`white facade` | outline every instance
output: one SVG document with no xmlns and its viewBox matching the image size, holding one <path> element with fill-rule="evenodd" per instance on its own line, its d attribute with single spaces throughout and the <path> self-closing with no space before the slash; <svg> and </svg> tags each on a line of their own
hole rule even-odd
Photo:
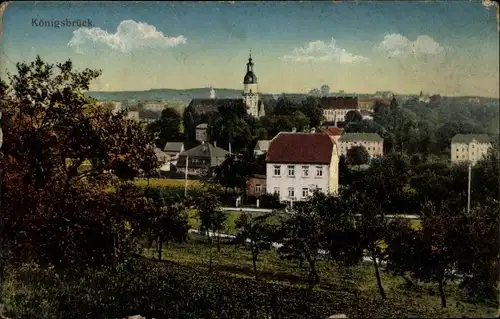
<svg viewBox="0 0 500 319">
<path fill-rule="evenodd" d="M 330 165 L 300 164 L 284 164 L 266 163 L 266 189 L 269 194 L 278 193 L 280 201 L 300 201 L 305 200 L 307 196 L 311 195 L 316 188 L 325 193 L 330 192 Z"/>
<path fill-rule="evenodd" d="M 474 139 L 469 143 L 451 143 L 451 162 L 453 163 L 470 162 L 474 164 L 479 160 L 486 156 L 489 148 L 491 147 L 491 143 L 481 143 Z"/>
<path fill-rule="evenodd" d="M 244 84 L 244 93 L 243 93 L 245 104 L 247 105 L 248 109 L 248 114 L 252 115 L 254 117 L 258 117 L 262 115 L 260 114 L 259 113 L 259 107 L 258 109 L 259 101 L 259 97 L 257 83 L 253 83 L 255 84 Z"/>
<path fill-rule="evenodd" d="M 362 146 L 367 150 L 370 157 L 378 157 L 383 156 L 383 141 L 370 141 L 366 140 L 350 141 L 342 141 L 342 139 L 340 139 L 340 151 L 341 155 L 346 155 L 348 150 L 353 147 L 356 146 Z"/>
<path fill-rule="evenodd" d="M 355 108 L 352 108 L 348 109 L 324 109 L 323 111 L 323 115 L 326 121 L 329 122 L 344 122 L 345 120 L 345 116 L 348 112 L 352 111 L 356 111 L 359 109 Z"/>
</svg>

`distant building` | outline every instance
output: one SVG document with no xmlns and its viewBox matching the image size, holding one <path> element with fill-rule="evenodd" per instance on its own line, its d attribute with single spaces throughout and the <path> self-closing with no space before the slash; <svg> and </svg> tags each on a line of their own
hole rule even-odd
<svg viewBox="0 0 500 319">
<path fill-rule="evenodd" d="M 323 111 L 323 115 L 326 122 L 345 122 L 345 115 L 350 111 L 358 111 L 358 97 L 324 97 L 320 99 L 320 105 Z"/>
<path fill-rule="evenodd" d="M 166 154 L 170 156 L 170 160 L 172 165 L 177 165 L 178 158 L 180 153 L 184 152 L 184 143 L 182 142 L 167 142 L 163 150 Z"/>
<path fill-rule="evenodd" d="M 261 195 L 266 194 L 266 175 L 256 174 L 249 178 L 248 182 L 247 183 L 247 195 L 250 196 L 260 197 Z"/>
<path fill-rule="evenodd" d="M 271 140 L 259 140 L 254 150 L 254 155 L 257 156 L 267 153 Z"/>
<path fill-rule="evenodd" d="M 281 132 L 271 141 L 266 159 L 266 191 L 271 194 L 274 193 L 278 194 L 280 200 L 289 202 L 305 200 L 309 196 L 316 190 L 326 193 L 338 193 L 338 170 L 339 158 L 336 143 L 327 135 L 323 133 L 288 133 Z"/>
<path fill-rule="evenodd" d="M 208 136 L 207 132 L 208 128 L 208 124 L 207 123 L 203 123 L 196 126 L 196 140 L 202 142 L 204 142 L 208 140 Z"/>
<path fill-rule="evenodd" d="M 361 110 L 373 110 L 376 101 L 372 98 L 361 98 L 363 99 L 358 99 L 358 108 Z"/>
<path fill-rule="evenodd" d="M 126 118 L 131 119 L 138 121 L 140 120 L 139 112 L 137 111 L 129 111 L 126 116 Z"/>
<path fill-rule="evenodd" d="M 170 171 L 171 161 L 171 156 L 164 152 L 160 149 L 159 148 L 155 148 L 154 150 L 157 158 L 161 164 L 160 168 L 158 169 L 161 171 Z"/>
<path fill-rule="evenodd" d="M 206 177 L 212 176 L 214 169 L 226 159 L 226 155 L 230 154 L 229 152 L 219 147 L 217 147 L 209 143 L 202 143 L 202 144 L 181 153 L 180 152 L 177 164 L 177 171 L 180 172 L 185 173 L 187 163 L 188 174 Z"/>
<path fill-rule="evenodd" d="M 487 135 L 483 134 L 457 134 L 452 138 L 451 145 L 451 162 L 454 163 L 470 162 L 474 164 L 479 160 L 486 156 L 489 149 L 492 145 L 491 142 L 492 142 L 491 138 Z"/>
<path fill-rule="evenodd" d="M 339 138 L 340 138 L 343 132 L 343 130 L 337 127 L 325 127 L 321 129 L 322 132 L 326 134 L 338 145 Z"/>
<path fill-rule="evenodd" d="M 374 116 L 373 112 L 372 112 L 368 110 L 363 109 L 359 111 L 361 115 L 363 120 L 373 120 L 373 116 Z"/>
<path fill-rule="evenodd" d="M 379 134 L 375 133 L 343 133 L 339 140 L 340 146 L 340 151 L 341 155 L 346 155 L 349 149 L 355 146 L 363 146 L 367 150 L 370 157 L 378 157 L 383 156 L 383 138 Z"/>
</svg>

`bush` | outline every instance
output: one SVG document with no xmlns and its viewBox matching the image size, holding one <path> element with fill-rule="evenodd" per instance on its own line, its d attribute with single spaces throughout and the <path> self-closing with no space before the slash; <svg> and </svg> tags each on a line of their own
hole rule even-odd
<svg viewBox="0 0 500 319">
<path fill-rule="evenodd" d="M 260 206 L 261 208 L 270 209 L 281 209 L 285 208 L 286 205 L 280 202 L 279 197 L 277 194 L 263 194 L 260 198 Z"/>
</svg>

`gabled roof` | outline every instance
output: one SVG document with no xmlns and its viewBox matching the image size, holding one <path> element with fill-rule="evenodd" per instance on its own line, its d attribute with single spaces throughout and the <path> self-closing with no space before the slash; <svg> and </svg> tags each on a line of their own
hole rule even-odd
<svg viewBox="0 0 500 319">
<path fill-rule="evenodd" d="M 314 164 L 322 164 L 329 165 L 331 161 L 334 148 L 334 144 L 332 140 L 327 134 L 321 133 L 299 133 L 281 132 L 271 141 L 266 158 L 267 163 Z"/>
<path fill-rule="evenodd" d="M 268 151 L 271 140 L 259 140 L 256 145 L 255 150 L 266 151 L 266 152 Z"/>
<path fill-rule="evenodd" d="M 193 99 L 187 107 L 197 114 L 203 114 L 219 112 L 218 111 L 219 106 L 223 105 L 234 106 L 238 106 L 244 104 L 243 99 L 240 98 L 236 99 Z"/>
<path fill-rule="evenodd" d="M 321 131 L 330 136 L 340 136 L 342 134 L 343 130 L 337 127 L 331 127 L 327 128 L 322 128 Z"/>
<path fill-rule="evenodd" d="M 343 133 L 339 140 L 342 141 L 348 142 L 353 141 L 383 141 L 383 139 L 379 134 L 375 133 Z"/>
<path fill-rule="evenodd" d="M 225 159 L 226 155 L 230 154 L 229 152 L 219 147 L 217 147 L 209 143 L 204 143 L 202 144 L 183 152 L 179 154 L 179 158 L 177 166 L 181 166 L 185 165 L 186 157 L 209 160 L 210 164 L 210 167 L 214 167 L 218 165 L 218 159 Z"/>
<path fill-rule="evenodd" d="M 169 155 L 161 150 L 160 148 L 154 148 L 154 151 L 156 155 L 159 160 L 166 160 L 171 158 L 170 155 Z"/>
<path fill-rule="evenodd" d="M 491 143 L 492 140 L 488 135 L 484 134 L 456 134 L 452 139 L 452 143 L 459 143 L 468 144 L 475 140 L 479 143 Z"/>
<path fill-rule="evenodd" d="M 320 105 L 322 109 L 353 109 L 358 108 L 358 98 L 356 97 L 337 97 L 333 96 L 335 97 L 323 97 L 319 99 Z"/>
<path fill-rule="evenodd" d="M 163 150 L 165 152 L 178 152 L 178 153 L 183 151 L 183 142 L 167 142 Z"/>
</svg>

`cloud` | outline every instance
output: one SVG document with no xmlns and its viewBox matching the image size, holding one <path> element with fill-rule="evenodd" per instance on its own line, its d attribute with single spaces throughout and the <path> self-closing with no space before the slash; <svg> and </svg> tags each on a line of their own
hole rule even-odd
<svg viewBox="0 0 500 319">
<path fill-rule="evenodd" d="M 67 45 L 73 48 L 79 53 L 84 53 L 85 51 L 98 45 L 103 45 L 109 49 L 123 53 L 127 53 L 138 49 L 147 48 L 168 48 L 187 43 L 187 39 L 182 35 L 175 37 L 167 37 L 154 26 L 141 22 L 137 22 L 133 20 L 124 20 L 118 25 L 115 33 L 109 33 L 101 28 L 95 27 L 91 28 L 83 27 L 73 31 L 73 36 Z"/>
<path fill-rule="evenodd" d="M 400 34 L 390 34 L 384 36 L 383 40 L 375 47 L 392 57 L 404 55 L 411 55 L 415 56 L 428 55 L 435 55 L 443 53 L 447 50 L 431 37 L 427 35 L 419 35 L 413 42 L 406 37 Z"/>
<path fill-rule="evenodd" d="M 292 55 L 286 55 L 282 57 L 283 60 L 301 63 L 308 62 L 320 62 L 335 61 L 341 63 L 351 63 L 360 62 L 368 60 L 367 58 L 362 56 L 353 54 L 348 52 L 344 49 L 339 48 L 336 43 L 335 39 L 332 38 L 329 44 L 319 40 L 309 42 L 307 46 L 294 49 Z"/>
<path fill-rule="evenodd" d="M 498 3 L 494 1 L 490 0 L 482 0 L 482 5 L 487 8 L 497 5 L 498 5 Z"/>
</svg>

